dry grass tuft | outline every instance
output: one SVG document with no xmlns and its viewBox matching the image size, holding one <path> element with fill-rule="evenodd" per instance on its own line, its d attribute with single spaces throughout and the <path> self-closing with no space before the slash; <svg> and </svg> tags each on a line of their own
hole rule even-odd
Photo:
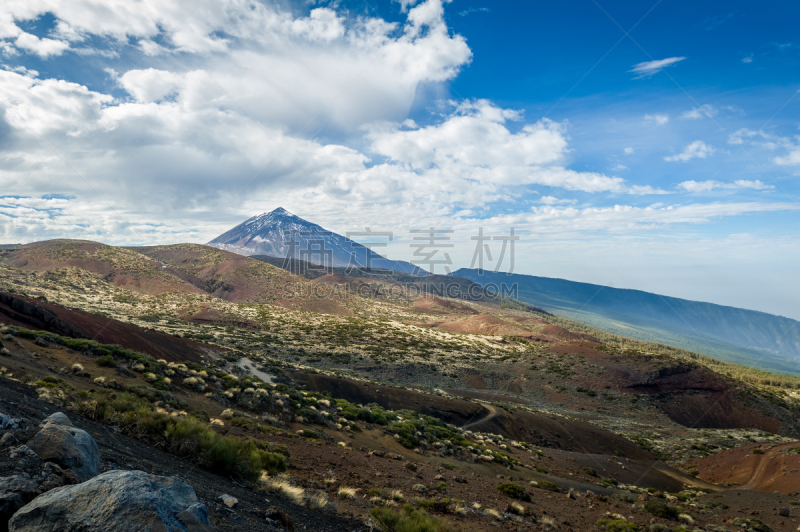
<svg viewBox="0 0 800 532">
<path fill-rule="evenodd" d="M 328 504 L 329 500 L 328 495 L 324 492 L 316 492 L 309 498 L 308 503 L 308 508 L 315 510 L 320 510 L 324 508 Z"/>
<path fill-rule="evenodd" d="M 339 486 L 337 493 L 339 497 L 347 499 L 351 499 L 355 498 L 357 493 L 359 489 L 345 486 Z"/>
<path fill-rule="evenodd" d="M 262 489 L 268 492 L 281 495 L 289 499 L 296 504 L 302 505 L 305 497 L 305 490 L 301 487 L 292 485 L 291 481 L 287 475 L 280 475 L 273 477 L 269 476 L 264 472 L 260 480 Z"/>
</svg>

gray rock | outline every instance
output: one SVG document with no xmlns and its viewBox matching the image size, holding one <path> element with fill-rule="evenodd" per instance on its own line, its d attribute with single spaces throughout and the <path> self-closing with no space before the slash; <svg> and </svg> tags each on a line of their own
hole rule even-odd
<svg viewBox="0 0 800 532">
<path fill-rule="evenodd" d="M 113 531 L 118 532 L 203 532 L 215 530 L 209 526 L 206 507 L 198 502 L 194 489 L 177 477 L 160 477 L 140 471 L 117 471 L 107 472 L 80 484 L 54 489 L 39 496 L 15 513 L 9 522 L 9 532 L 97 532 Z"/>
<path fill-rule="evenodd" d="M 48 347 L 49 343 L 45 338 L 41 337 L 36 337 L 34 341 L 34 344 L 41 347 Z"/>
<path fill-rule="evenodd" d="M 26 445 L 41 458 L 46 461 L 54 462 L 65 468 L 72 470 L 80 481 L 85 481 L 97 475 L 100 468 L 100 454 L 98 446 L 92 437 L 86 431 L 70 426 L 51 422 L 43 425 L 38 433 Z"/>
<path fill-rule="evenodd" d="M 42 459 L 26 445 L 21 445 L 11 449 L 8 456 L 13 460 L 18 461 L 21 465 L 30 467 L 33 466 L 41 466 L 42 462 Z"/>
<path fill-rule="evenodd" d="M 72 427 L 73 425 L 69 419 L 63 412 L 57 412 L 45 418 L 39 426 L 40 428 L 48 424 L 64 425 L 65 426 Z"/>
<path fill-rule="evenodd" d="M 7 530 L 7 524 L 9 519 L 15 512 L 32 499 L 37 486 L 34 480 L 28 474 L 21 474 L 7 477 L 0 477 L 0 530 Z"/>
<path fill-rule="evenodd" d="M 23 418 L 12 418 L 11 416 L 4 414 L 0 414 L 0 430 L 21 430 L 26 429 L 32 426 L 32 425 L 27 419 Z"/>
</svg>

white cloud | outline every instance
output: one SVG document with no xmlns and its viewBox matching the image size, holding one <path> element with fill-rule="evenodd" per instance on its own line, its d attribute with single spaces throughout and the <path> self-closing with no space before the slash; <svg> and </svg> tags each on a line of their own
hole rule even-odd
<svg viewBox="0 0 800 532">
<path fill-rule="evenodd" d="M 634 152 L 634 148 L 632 147 L 625 147 L 623 151 L 625 155 L 632 155 Z"/>
<path fill-rule="evenodd" d="M 481 7 L 477 8 L 473 7 L 471 7 L 458 13 L 461 17 L 474 13 L 487 12 L 491 12 L 491 9 L 486 7 Z"/>
<path fill-rule="evenodd" d="M 84 37 L 94 36 L 111 40 L 111 50 L 132 44 L 148 55 L 166 55 L 158 69 L 120 71 L 119 83 L 141 104 L 169 97 L 192 109 L 208 106 L 248 115 L 263 124 L 298 131 L 308 127 L 317 131 L 326 128 L 356 128 L 369 121 L 405 119 L 420 86 L 440 83 L 453 78 L 472 56 L 463 36 L 451 34 L 445 23 L 442 0 L 427 0 L 409 9 L 406 23 L 389 23 L 379 18 L 346 17 L 329 8 L 312 9 L 307 16 L 296 16 L 271 4 L 234 0 L 213 3 L 178 0 L 144 0 L 141 4 L 118 0 L 77 0 L 68 6 L 41 0 L 5 5 L 6 18 L 15 21 L 31 20 L 45 13 L 53 14 L 61 33 Z M 8 23 L 15 39 L 21 30 L 13 23 Z M 180 58 L 176 52 L 195 54 L 191 59 Z"/>
<path fill-rule="evenodd" d="M 376 180 L 393 182 L 392 190 L 412 190 L 412 183 L 418 183 L 421 188 L 430 187 L 432 182 L 447 184 L 449 198 L 456 197 L 461 189 L 486 189 L 487 199 L 496 193 L 491 187 L 500 186 L 509 187 L 534 184 L 593 193 L 601 192 L 624 193 L 658 193 L 653 189 L 638 188 L 634 191 L 622 178 L 595 172 L 580 172 L 564 167 L 565 159 L 569 151 L 565 125 L 544 119 L 532 124 L 524 125 L 516 134 L 510 131 L 506 122 L 522 119 L 518 113 L 497 107 L 485 100 L 459 103 L 450 115 L 440 123 L 416 129 L 406 129 L 395 123 L 384 123 L 372 127 L 366 135 L 372 140 L 371 151 L 389 159 L 390 163 L 378 164 L 360 175 L 348 175 L 348 189 L 355 190 L 375 185 Z"/>
<path fill-rule="evenodd" d="M 687 145 L 681 153 L 671 156 L 664 157 L 664 160 L 670 162 L 686 162 L 697 157 L 703 159 L 714 153 L 714 148 L 700 140 L 697 140 Z"/>
<path fill-rule="evenodd" d="M 68 133 L 77 134 L 81 131 L 101 127 L 97 121 L 101 107 L 113 101 L 112 97 L 88 90 L 84 85 L 53 79 L 42 80 L 13 72 L 0 70 L 0 97 L 5 104 L 5 122 L 22 136 L 35 139 L 37 146 L 39 137 L 55 133 L 61 138 Z M 27 154 L 32 155 L 34 151 L 26 150 L 19 156 Z"/>
<path fill-rule="evenodd" d="M 524 205 L 530 200 L 531 186 L 542 187 L 539 207 L 571 204 L 570 191 L 588 195 L 650 195 L 670 192 L 629 182 L 611 173 L 573 169 L 568 123 L 525 118 L 520 111 L 505 109 L 484 100 L 449 102 L 433 124 L 420 115 L 419 124 L 408 118 L 413 104 L 432 104 L 423 98 L 430 87 L 453 78 L 472 58 L 465 40 L 446 27 L 442 1 L 406 2 L 407 18 L 394 24 L 375 18 L 350 16 L 346 11 L 320 7 L 300 16 L 267 4 L 230 0 L 214 3 L 145 0 L 141 3 L 77 0 L 69 7 L 33 0 L 12 5 L 14 16 L 0 19 L 0 33 L 13 48 L 21 32 L 19 23 L 52 11 L 58 29 L 48 37 L 67 43 L 77 53 L 98 40 L 111 41 L 111 49 L 125 54 L 126 61 L 104 61 L 108 78 L 120 88 L 115 97 L 74 82 L 40 78 L 34 71 L 0 71 L 0 96 L 6 104 L 0 117 L 0 189 L 28 199 L 6 202 L 0 210 L 0 234 L 7 242 L 65 236 L 101 239 L 117 243 L 160 243 L 184 240 L 205 241 L 239 219 L 281 205 L 320 221 L 349 221 L 350 228 L 376 223 L 403 228 L 410 223 L 470 222 L 493 209 L 492 202 Z M 617 215 L 602 210 L 573 220 L 613 217 L 612 228 L 637 207 L 623 207 Z M 138 56 L 145 66 L 125 71 L 128 56 Z M 74 199 L 41 198 L 44 191 L 71 195 Z M 146 9 L 158 24 L 141 14 Z"/>
<path fill-rule="evenodd" d="M 766 184 L 759 180 L 737 180 L 732 183 L 727 183 L 714 180 L 698 181 L 691 180 L 679 183 L 677 187 L 692 193 L 696 193 L 709 192 L 715 189 L 735 190 L 740 189 L 763 190 L 769 190 L 774 188 L 774 186 Z"/>
<path fill-rule="evenodd" d="M 728 139 L 728 143 L 734 145 L 741 145 L 745 143 L 745 141 L 750 139 L 759 134 L 759 132 L 747 129 L 748 128 L 742 128 L 730 134 Z"/>
<path fill-rule="evenodd" d="M 629 72 L 632 72 L 638 74 L 637 79 L 651 76 L 666 68 L 686 59 L 686 57 L 671 57 L 665 59 L 649 61 L 636 64 Z"/>
<path fill-rule="evenodd" d="M 132 70 L 127 72 L 125 76 L 121 78 L 117 76 L 118 83 L 131 95 L 134 97 L 137 102 L 146 103 L 156 102 L 163 99 L 168 96 L 177 94 L 184 85 L 184 79 L 189 76 L 186 76 L 166 71 L 150 68 L 142 70 Z"/>
<path fill-rule="evenodd" d="M 800 165 L 800 145 L 796 145 L 791 147 L 789 151 L 786 155 L 777 157 L 774 160 L 775 164 L 784 166 L 793 165 Z"/>
<path fill-rule="evenodd" d="M 559 199 L 555 197 L 551 196 L 543 196 L 539 199 L 538 203 L 547 205 L 568 204 L 573 204 L 577 201 L 573 199 Z"/>
<path fill-rule="evenodd" d="M 753 58 L 752 54 L 749 56 L 747 56 L 741 59 L 742 62 L 748 64 L 753 62 Z"/>
<path fill-rule="evenodd" d="M 662 229 L 666 227 L 682 224 L 704 224 L 723 218 L 748 214 L 799 210 L 799 206 L 792 203 L 739 202 L 731 203 L 721 203 L 715 202 L 706 204 L 692 204 L 676 206 L 653 205 L 648 207 L 640 207 L 628 205 L 616 205 L 608 207 L 589 207 L 585 208 L 545 206 L 532 208 L 531 212 L 499 216 L 485 221 L 485 225 L 524 227 L 538 234 L 627 233 L 634 231 Z"/>
<path fill-rule="evenodd" d="M 718 114 L 718 110 L 709 104 L 705 104 L 698 107 L 693 108 L 681 114 L 680 118 L 684 120 L 697 120 L 703 118 L 712 118 Z"/>
<path fill-rule="evenodd" d="M 15 41 L 16 47 L 33 53 L 43 58 L 60 55 L 69 47 L 68 43 L 63 41 L 46 38 L 41 38 L 29 33 L 24 32 L 19 34 Z"/>
<path fill-rule="evenodd" d="M 645 121 L 654 123 L 659 126 L 667 124 L 669 121 L 669 115 L 665 114 L 645 114 L 644 117 Z"/>
</svg>

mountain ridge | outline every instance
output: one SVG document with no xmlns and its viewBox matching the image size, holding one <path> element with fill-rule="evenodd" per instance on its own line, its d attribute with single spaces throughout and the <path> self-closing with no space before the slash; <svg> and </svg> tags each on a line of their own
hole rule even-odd
<svg viewBox="0 0 800 532">
<path fill-rule="evenodd" d="M 462 268 L 452 273 L 482 285 L 490 283 L 517 283 L 518 299 L 575 320 L 583 322 L 614 334 L 619 334 L 647 341 L 654 341 L 702 353 L 723 360 L 786 373 L 800 374 L 800 322 L 789 318 L 758 311 L 667 296 L 634 289 L 622 289 L 555 278 L 491 272 Z"/>
</svg>

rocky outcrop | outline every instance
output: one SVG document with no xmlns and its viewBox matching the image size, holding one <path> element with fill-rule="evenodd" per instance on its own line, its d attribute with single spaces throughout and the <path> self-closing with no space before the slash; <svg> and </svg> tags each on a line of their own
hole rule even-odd
<svg viewBox="0 0 800 532">
<path fill-rule="evenodd" d="M 98 474 L 100 467 L 100 452 L 95 440 L 84 430 L 74 427 L 65 414 L 59 412 L 48 417 L 40 426 L 39 432 L 26 445 L 43 460 L 55 463 L 72 471 L 80 481 L 86 481 Z"/>
<path fill-rule="evenodd" d="M 17 474 L 0 478 L 0 532 L 6 532 L 8 528 L 8 521 L 14 513 L 37 496 L 52 489 L 68 484 L 74 484 L 79 481 L 71 471 L 65 471 L 56 464 L 50 463 L 38 464 L 34 461 L 28 460 L 27 466 L 20 469 L 27 469 L 30 473 L 22 470 Z"/>
<path fill-rule="evenodd" d="M 0 530 L 4 531 L 7 530 L 7 524 L 10 517 L 20 508 L 34 497 L 36 485 L 29 475 L 25 474 L 20 474 L 7 477 L 0 477 Z"/>
<path fill-rule="evenodd" d="M 138 532 L 146 530 L 169 532 L 209 532 L 215 530 L 209 526 L 206 507 L 198 502 L 194 489 L 177 477 L 160 477 L 140 471 L 117 471 L 104 473 L 80 484 L 54 489 L 38 497 L 15 513 L 9 523 L 9 532 L 37 532 L 43 530 L 51 532 Z"/>
<path fill-rule="evenodd" d="M 30 423 L 27 419 L 21 418 L 13 418 L 5 414 L 0 413 L 0 430 L 4 431 L 9 430 L 24 430 L 31 427 Z"/>
</svg>

